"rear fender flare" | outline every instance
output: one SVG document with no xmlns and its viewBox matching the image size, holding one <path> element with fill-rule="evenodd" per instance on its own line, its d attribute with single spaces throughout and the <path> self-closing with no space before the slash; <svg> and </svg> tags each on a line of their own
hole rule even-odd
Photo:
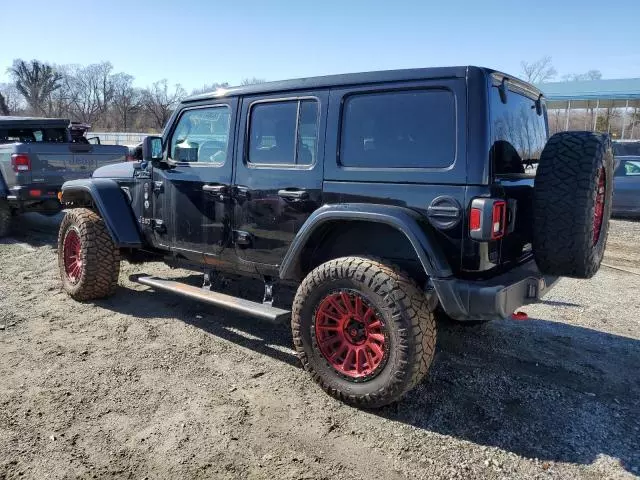
<svg viewBox="0 0 640 480">
<path fill-rule="evenodd" d="M 64 205 L 76 201 L 85 200 L 89 197 L 102 218 L 115 244 L 121 248 L 137 248 L 143 246 L 138 226 L 126 197 L 117 182 L 111 179 L 96 178 L 94 179 L 84 179 L 65 182 L 62 187 L 62 196 L 61 201 Z"/>
<path fill-rule="evenodd" d="M 298 281 L 303 277 L 300 262 L 302 253 L 305 246 L 317 229 L 327 222 L 334 221 L 366 221 L 388 225 L 403 233 L 412 246 L 427 276 L 431 278 L 446 278 L 452 276 L 452 271 L 444 254 L 436 242 L 428 233 L 428 228 L 420 226 L 427 221 L 418 213 L 408 208 L 388 205 L 362 204 L 345 204 L 341 205 L 327 205 L 320 208 L 311 215 L 299 230 L 282 262 L 279 271 L 280 279 Z"/>
</svg>

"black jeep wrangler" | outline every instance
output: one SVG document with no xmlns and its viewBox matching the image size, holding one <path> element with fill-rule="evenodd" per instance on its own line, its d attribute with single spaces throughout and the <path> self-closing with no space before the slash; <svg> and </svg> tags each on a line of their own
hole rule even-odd
<svg viewBox="0 0 640 480">
<path fill-rule="evenodd" d="M 461 321 L 482 321 L 509 318 L 519 306 L 537 301 L 561 275 L 587 279 L 597 272 L 605 249 L 611 206 L 612 158 L 609 138 L 589 132 L 562 132 L 549 139 L 544 96 L 536 88 L 510 76 L 482 67 L 454 67 L 361 73 L 276 82 L 222 90 L 186 99 L 173 114 L 161 137 L 145 138 L 142 161 L 98 168 L 92 178 L 67 182 L 62 188 L 62 201 L 68 209 L 59 232 L 59 267 L 65 291 L 78 300 L 96 299 L 115 292 L 121 258 L 137 261 L 161 259 L 170 265 L 204 271 L 204 288 L 146 276 L 136 278 L 143 284 L 275 322 L 291 317 L 294 344 L 303 365 L 326 392 L 346 402 L 362 407 L 377 407 L 399 399 L 425 376 L 434 355 L 437 314 Z M 264 280 L 264 301 L 258 302 L 210 290 L 213 277 L 220 273 L 255 277 Z M 298 288 L 290 311 L 273 306 L 273 287 L 280 283 Z"/>
</svg>

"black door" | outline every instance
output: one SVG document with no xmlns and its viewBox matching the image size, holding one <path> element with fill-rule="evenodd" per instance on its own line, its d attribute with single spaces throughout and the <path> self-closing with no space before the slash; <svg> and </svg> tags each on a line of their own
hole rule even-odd
<svg viewBox="0 0 640 480">
<path fill-rule="evenodd" d="M 311 213 L 321 205 L 324 149 L 323 144 L 328 93 L 324 92 L 297 92 L 289 96 L 275 95 L 243 98 L 240 124 L 246 133 L 245 138 L 238 141 L 234 187 L 235 198 L 233 235 L 238 256 L 247 261 L 270 266 L 279 265 L 295 235 Z"/>
<path fill-rule="evenodd" d="M 152 187 L 154 200 L 153 204 L 156 242 L 190 258 L 201 258 L 202 254 L 219 255 L 227 244 L 230 237 L 230 190 L 233 168 L 232 155 L 237 98 L 218 101 L 214 104 L 199 105 L 183 110 L 168 137 L 165 154 L 168 158 L 169 168 L 154 168 Z"/>
</svg>

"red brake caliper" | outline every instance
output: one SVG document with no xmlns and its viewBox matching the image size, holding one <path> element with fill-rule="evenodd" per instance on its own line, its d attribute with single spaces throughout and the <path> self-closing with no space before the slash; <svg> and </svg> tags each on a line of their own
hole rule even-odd
<svg viewBox="0 0 640 480">
<path fill-rule="evenodd" d="M 375 311 L 359 293 L 349 290 L 343 290 L 329 295 L 322 300 L 316 312 L 315 319 L 315 330 L 317 343 L 322 354 L 329 363 L 339 372 L 344 375 L 355 379 L 368 376 L 375 372 L 385 359 L 386 354 L 385 343 L 384 324 Z"/>
</svg>

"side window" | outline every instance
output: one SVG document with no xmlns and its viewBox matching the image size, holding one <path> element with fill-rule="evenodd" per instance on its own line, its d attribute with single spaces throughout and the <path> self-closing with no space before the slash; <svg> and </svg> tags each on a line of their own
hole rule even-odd
<svg viewBox="0 0 640 480">
<path fill-rule="evenodd" d="M 180 162 L 192 162 L 222 164 L 226 161 L 228 148 L 231 112 L 227 105 L 220 105 L 211 107 L 194 109 L 185 111 L 180 118 L 171 138 L 169 155 L 172 160 Z"/>
<path fill-rule="evenodd" d="M 343 109 L 340 151 L 340 164 L 349 167 L 390 168 L 430 168 L 447 167 L 455 161 L 456 147 L 456 113 L 453 93 L 447 90 L 431 89 L 429 90 L 412 90 L 378 93 L 358 94 L 347 97 Z"/>
<path fill-rule="evenodd" d="M 315 163 L 317 152 L 318 126 L 318 101 L 311 99 L 289 101 L 257 103 L 251 107 L 250 115 L 248 163 L 271 165 L 311 165 Z"/>
</svg>

